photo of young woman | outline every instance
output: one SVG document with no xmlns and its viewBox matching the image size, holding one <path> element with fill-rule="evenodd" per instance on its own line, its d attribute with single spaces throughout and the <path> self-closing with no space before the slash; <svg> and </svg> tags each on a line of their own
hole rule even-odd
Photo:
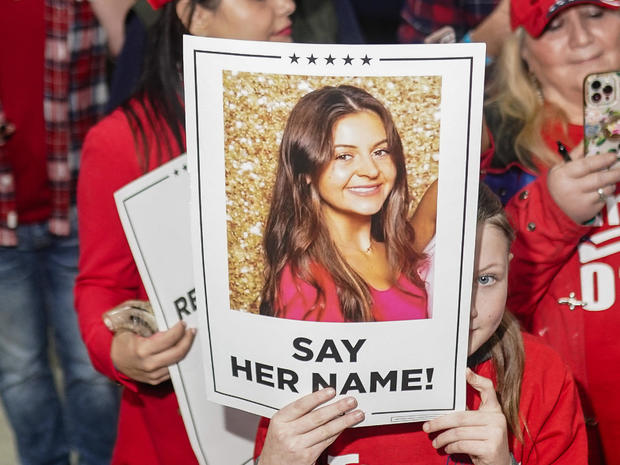
<svg viewBox="0 0 620 465">
<path fill-rule="evenodd" d="M 402 144 L 391 115 L 384 105 L 366 91 L 349 84 L 335 87 L 327 86 L 309 93 L 302 97 L 290 113 L 282 139 L 271 205 L 264 233 L 265 282 L 261 297 L 260 314 L 292 319 L 336 322 L 341 321 L 358 322 L 424 319 L 428 316 L 426 290 L 418 271 L 422 255 L 414 250 L 414 231 L 408 220 L 409 197 Z"/>
</svg>

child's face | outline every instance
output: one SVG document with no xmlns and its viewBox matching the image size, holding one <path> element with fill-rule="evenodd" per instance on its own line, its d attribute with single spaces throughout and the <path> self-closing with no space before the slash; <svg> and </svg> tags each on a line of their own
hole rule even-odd
<svg viewBox="0 0 620 465">
<path fill-rule="evenodd" d="M 393 187 L 396 176 L 396 168 L 389 151 L 386 133 L 382 120 L 376 113 L 369 111 L 363 111 L 344 116 L 335 123 L 333 130 L 333 143 L 334 151 L 331 160 L 319 175 L 317 187 L 325 210 L 332 218 L 344 218 L 371 216 L 380 210 Z"/>
<path fill-rule="evenodd" d="M 507 280 L 509 260 L 509 247 L 508 240 L 502 230 L 490 224 L 485 224 L 478 227 L 477 236 L 475 266 L 470 322 L 469 345 L 469 356 L 473 353 L 489 339 L 499 326 L 505 309 L 507 293 Z"/>
</svg>

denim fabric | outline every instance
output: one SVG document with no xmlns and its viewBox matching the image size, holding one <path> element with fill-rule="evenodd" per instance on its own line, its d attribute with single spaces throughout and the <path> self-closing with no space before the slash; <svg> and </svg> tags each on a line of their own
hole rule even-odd
<svg viewBox="0 0 620 465">
<path fill-rule="evenodd" d="M 115 438 L 119 401 L 119 388 L 93 369 L 80 335 L 73 303 L 73 285 L 77 273 L 78 249 L 76 213 L 72 210 L 72 236 L 65 238 L 49 235 L 46 223 L 18 226 L 19 246 L 14 248 L 0 247 L 0 393 L 7 415 L 15 433 L 21 465 L 48 464 L 69 464 L 69 450 L 78 451 L 80 465 L 104 465 L 109 463 Z M 63 395 L 57 393 L 49 362 L 48 335 L 52 335 L 57 356 L 62 369 Z"/>
</svg>

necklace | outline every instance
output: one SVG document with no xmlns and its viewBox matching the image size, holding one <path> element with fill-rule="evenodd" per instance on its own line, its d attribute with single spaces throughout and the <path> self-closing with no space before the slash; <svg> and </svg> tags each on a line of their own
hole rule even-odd
<svg viewBox="0 0 620 465">
<path fill-rule="evenodd" d="M 366 249 L 361 249 L 347 245 L 342 245 L 338 244 L 337 247 L 341 252 L 345 252 L 362 254 L 363 256 L 367 256 L 371 254 L 373 251 L 374 247 L 373 241 L 371 240 L 369 245 Z"/>
</svg>

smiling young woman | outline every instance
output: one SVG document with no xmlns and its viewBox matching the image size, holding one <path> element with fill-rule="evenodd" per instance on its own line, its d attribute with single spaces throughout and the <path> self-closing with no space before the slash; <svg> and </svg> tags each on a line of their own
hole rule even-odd
<svg viewBox="0 0 620 465">
<path fill-rule="evenodd" d="M 402 144 L 390 114 L 381 102 L 363 90 L 352 86 L 323 87 L 304 96 L 292 110 L 284 132 L 270 211 L 265 229 L 264 243 L 267 280 L 262 292 L 261 313 L 281 317 L 322 321 L 377 321 L 427 318 L 426 291 L 417 270 L 420 255 L 413 250 L 414 232 L 407 218 L 409 198 Z"/>
<path fill-rule="evenodd" d="M 318 191 L 323 202 L 322 209 L 326 219 L 332 225 L 331 230 L 339 226 L 346 227 L 347 223 L 355 222 L 356 218 L 370 217 L 379 211 L 392 189 L 396 175 L 396 170 L 389 151 L 384 127 L 380 117 L 375 113 L 366 110 L 343 117 L 334 124 L 333 134 L 334 156 L 318 177 Z"/>
</svg>

